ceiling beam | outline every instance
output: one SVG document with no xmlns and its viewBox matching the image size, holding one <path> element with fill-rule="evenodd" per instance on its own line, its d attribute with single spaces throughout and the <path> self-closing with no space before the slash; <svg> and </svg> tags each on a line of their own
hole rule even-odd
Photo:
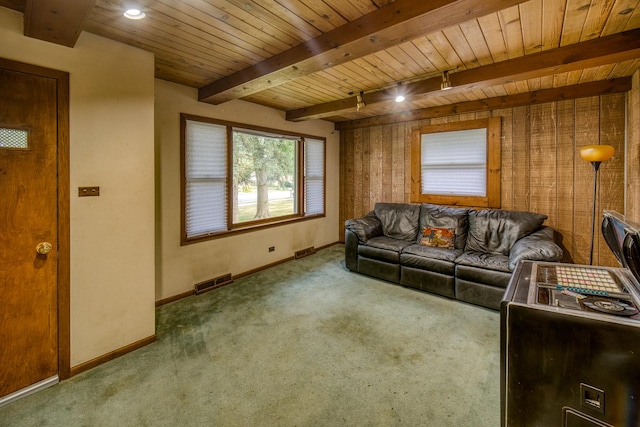
<svg viewBox="0 0 640 427">
<path fill-rule="evenodd" d="M 376 126 L 428 119 L 458 114 L 518 107 L 591 96 L 596 96 L 613 93 L 628 92 L 632 86 L 632 77 L 622 77 L 609 80 L 591 82 L 549 89 L 544 89 L 520 94 L 503 96 L 421 109 L 390 114 L 362 119 L 336 123 L 335 129 L 341 131 Z"/>
<path fill-rule="evenodd" d="M 287 82 L 376 52 L 417 38 L 524 2 L 526 0 L 435 0 L 427 1 L 405 0 L 398 0 L 335 29 L 293 47 L 283 52 L 205 86 L 201 87 L 198 94 L 199 101 L 216 104 L 250 95 Z"/>
<path fill-rule="evenodd" d="M 83 24 L 89 13 L 94 6 L 95 0 L 27 0 L 24 15 L 24 35 L 30 37 L 65 46 L 70 47 L 74 46 L 82 30 Z"/>
<path fill-rule="evenodd" d="M 511 82 L 546 76 L 619 62 L 640 57 L 640 29 L 633 30 L 533 54 L 480 67 L 449 74 L 450 79 L 453 86 L 446 94 L 459 93 L 474 89 L 506 84 Z M 356 96 L 330 102 L 287 111 L 286 120 L 295 121 L 323 118 L 337 115 L 342 112 L 356 110 Z M 440 84 L 443 79 L 439 76 L 425 80 L 402 85 L 408 102 L 412 97 L 441 96 Z M 363 98 L 367 105 L 379 104 L 393 102 L 395 88 L 365 93 Z"/>
</svg>

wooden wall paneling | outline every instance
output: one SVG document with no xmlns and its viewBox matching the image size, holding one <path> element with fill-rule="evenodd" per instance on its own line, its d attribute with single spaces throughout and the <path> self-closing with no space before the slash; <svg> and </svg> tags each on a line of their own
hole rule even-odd
<svg viewBox="0 0 640 427">
<path fill-rule="evenodd" d="M 345 140 L 345 134 L 349 131 L 343 131 L 340 133 L 339 154 L 339 190 L 338 213 L 338 225 L 337 223 L 338 231 L 339 241 L 344 243 L 344 222 L 345 218 L 346 188 L 347 187 L 346 180 L 346 162 L 345 149 L 346 145 Z"/>
<path fill-rule="evenodd" d="M 449 116 L 444 116 L 446 117 L 438 117 L 432 118 L 430 124 L 433 125 L 440 124 L 449 123 Z"/>
<path fill-rule="evenodd" d="M 381 202 L 392 202 L 393 178 L 393 130 L 391 125 L 386 125 L 382 127 L 382 198 Z"/>
<path fill-rule="evenodd" d="M 489 118 L 495 116 L 492 111 L 488 110 L 484 111 L 482 111 L 476 112 L 476 119 L 487 118 Z"/>
<path fill-rule="evenodd" d="M 574 210 L 573 258 L 575 263 L 582 264 L 589 264 L 589 258 L 592 217 L 593 179 L 593 170 L 591 164 L 583 160 L 580 156 L 580 147 L 599 143 L 599 97 L 589 97 L 575 100 L 575 138 L 576 142 L 575 153 Z M 594 247 L 594 260 L 596 258 Z"/>
<path fill-rule="evenodd" d="M 362 138 L 362 170 L 361 174 L 362 178 L 362 186 L 361 191 L 362 195 L 361 212 L 363 216 L 370 211 L 370 166 L 371 162 L 370 155 L 370 129 L 362 129 L 361 140 Z"/>
<path fill-rule="evenodd" d="M 411 171 L 411 194 L 409 200 L 411 202 L 415 202 L 419 200 L 421 191 L 421 176 L 414 176 L 413 171 L 421 169 L 421 130 L 422 126 L 413 126 L 409 132 L 411 155 L 410 154 L 411 164 L 408 170 Z"/>
<path fill-rule="evenodd" d="M 362 213 L 363 187 L 363 154 L 362 139 L 363 129 L 356 129 L 353 134 L 353 173 L 354 171 L 353 180 L 353 217 L 360 217 L 364 214 Z"/>
<path fill-rule="evenodd" d="M 557 169 L 556 196 L 557 211 L 556 232 L 557 241 L 563 249 L 563 262 L 573 262 L 572 257 L 574 246 L 574 239 L 572 238 L 574 231 L 574 173 L 575 167 L 574 162 L 583 160 L 575 158 L 575 121 L 574 100 L 558 101 L 556 109 L 557 124 L 556 141 L 556 153 L 557 157 L 556 164 Z"/>
<path fill-rule="evenodd" d="M 405 203 L 405 133 L 404 131 L 405 127 L 404 123 L 402 124 L 394 125 L 391 127 L 392 135 L 392 188 L 391 201 L 395 203 Z M 408 172 L 410 175 L 410 169 Z"/>
<path fill-rule="evenodd" d="M 345 164 L 345 177 L 344 181 L 345 187 L 343 193 L 344 197 L 343 206 L 343 214 L 341 220 L 341 224 L 347 219 L 354 218 L 354 172 L 355 174 L 353 157 L 354 151 L 353 147 L 354 145 L 354 132 L 352 131 L 345 132 L 343 141 L 344 145 L 344 155 L 343 160 Z"/>
<path fill-rule="evenodd" d="M 512 173 L 513 202 L 512 209 L 522 211 L 529 211 L 530 209 L 530 140 L 530 107 L 516 107 L 513 113 L 513 175 Z"/>
<path fill-rule="evenodd" d="M 601 165 L 599 176 L 598 213 L 596 220 L 599 228 L 603 210 L 614 210 L 624 214 L 625 144 L 625 110 L 626 98 L 625 93 L 604 95 L 601 97 L 600 110 L 600 143 L 613 146 L 615 150 L 613 158 Z M 598 230 L 596 245 L 598 257 L 594 259 L 594 264 L 619 267 L 619 264 L 607 245 L 599 229 Z"/>
<path fill-rule="evenodd" d="M 547 215 L 546 224 L 555 228 L 557 223 L 556 200 L 556 184 L 557 180 L 556 171 L 556 103 L 547 103 L 531 106 L 530 163 L 530 189 L 531 193 L 529 209 L 534 212 Z"/>
<path fill-rule="evenodd" d="M 513 210 L 513 155 L 513 109 L 494 110 L 493 115 L 496 117 L 502 117 L 501 134 L 501 208 L 507 210 Z"/>
<path fill-rule="evenodd" d="M 376 202 L 380 202 L 383 201 L 381 197 L 382 193 L 383 171 L 382 164 L 383 160 L 382 137 L 382 126 L 375 126 L 370 128 L 370 183 L 369 187 L 370 195 L 369 197 L 370 203 L 369 209 L 372 210 Z"/>
<path fill-rule="evenodd" d="M 627 166 L 627 216 L 640 220 L 640 134 L 640 71 L 634 77 L 634 86 L 627 100 L 624 93 L 603 95 L 531 106 L 494 110 L 489 114 L 502 119 L 501 167 L 502 171 L 502 209 L 536 211 L 550 216 L 548 222 L 558 233 L 559 241 L 565 252 L 564 261 L 585 264 L 589 259 L 593 174 L 591 165 L 580 158 L 579 151 L 581 146 L 606 142 L 616 148 L 616 156 L 601 167 L 600 208 L 624 211 L 624 183 L 625 105 L 629 110 L 629 136 Z M 402 124 L 383 125 L 361 128 L 358 133 L 351 130 L 341 130 L 341 153 L 340 226 L 348 218 L 365 214 L 378 202 L 410 202 L 411 166 L 410 130 L 415 127 L 481 118 L 488 113 L 482 112 L 415 121 Z M 610 265 L 608 248 L 601 244 L 594 250 L 594 259 L 603 265 Z"/>
<path fill-rule="evenodd" d="M 404 175 L 404 200 L 407 204 L 411 202 L 411 196 L 412 188 L 411 190 L 412 180 L 412 164 L 411 128 L 410 123 L 404 123 L 404 146 L 405 150 Z"/>
<path fill-rule="evenodd" d="M 628 144 L 626 156 L 627 160 L 627 176 L 626 193 L 627 193 L 625 214 L 636 221 L 640 223 L 640 69 L 633 74 L 632 87 L 628 97 L 628 110 L 629 114 L 628 121 Z"/>
</svg>

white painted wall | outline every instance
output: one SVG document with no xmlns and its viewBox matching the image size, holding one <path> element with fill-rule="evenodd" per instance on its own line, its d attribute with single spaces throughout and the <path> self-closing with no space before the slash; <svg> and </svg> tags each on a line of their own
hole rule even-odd
<svg viewBox="0 0 640 427">
<path fill-rule="evenodd" d="M 155 281 L 154 257 L 154 58 L 150 53 L 83 32 L 74 48 L 68 48 L 23 36 L 23 18 L 21 13 L 0 7 L 0 57 L 64 71 L 70 73 L 71 295 L 71 363 L 72 367 L 153 335 L 155 331 L 154 295 Z M 93 198 L 77 198 L 78 186 L 100 186 L 101 196 Z"/>
<path fill-rule="evenodd" d="M 156 79 L 156 107 L 155 111 L 157 172 L 156 183 L 157 198 L 156 273 L 156 299 L 160 300 L 193 290 L 194 284 L 228 273 L 237 274 L 259 268 L 292 256 L 295 251 L 312 246 L 318 247 L 337 242 L 339 238 L 338 216 L 339 200 L 339 135 L 331 122 L 317 120 L 294 123 L 286 121 L 283 112 L 238 100 L 216 105 L 197 102 L 197 90 Z M 326 217 L 188 245 L 180 246 L 180 113 L 184 113 L 282 130 L 293 131 L 327 138 L 326 153 Z M 268 253 L 269 246 L 276 246 L 275 252 Z"/>
</svg>

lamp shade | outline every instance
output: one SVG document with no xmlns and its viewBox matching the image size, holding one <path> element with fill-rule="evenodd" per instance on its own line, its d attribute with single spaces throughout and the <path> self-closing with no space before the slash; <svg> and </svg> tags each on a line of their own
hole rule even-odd
<svg viewBox="0 0 640 427">
<path fill-rule="evenodd" d="M 591 145 L 585 146 L 580 148 L 580 154 L 582 158 L 586 161 L 591 162 L 603 162 L 609 160 L 613 156 L 614 152 L 614 147 L 607 145 L 603 145 L 599 144 L 597 145 Z"/>
</svg>

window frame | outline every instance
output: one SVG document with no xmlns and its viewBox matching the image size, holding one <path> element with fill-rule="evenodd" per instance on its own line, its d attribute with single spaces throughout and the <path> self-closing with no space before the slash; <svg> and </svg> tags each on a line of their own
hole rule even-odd
<svg viewBox="0 0 640 427">
<path fill-rule="evenodd" d="M 430 203 L 444 205 L 452 205 L 495 208 L 499 208 L 501 204 L 501 117 L 492 117 L 490 118 L 415 127 L 411 129 L 411 172 L 412 176 L 411 195 L 411 201 L 415 203 Z M 486 189 L 485 196 L 451 195 L 429 194 L 422 193 L 422 134 L 453 132 L 474 129 L 486 129 Z"/>
<path fill-rule="evenodd" d="M 185 245 L 283 225 L 319 218 L 326 217 L 326 160 L 327 156 L 326 143 L 326 138 L 312 135 L 257 126 L 243 123 L 220 120 L 184 113 L 180 113 L 180 157 L 181 213 L 181 245 Z M 233 224 L 233 131 L 253 131 L 272 134 L 290 138 L 294 137 L 298 139 L 296 166 L 296 205 L 298 213 L 237 223 Z M 187 236 L 186 221 L 186 195 L 187 191 L 186 166 L 186 139 L 187 121 L 201 122 L 226 127 L 226 220 L 227 226 L 226 230 L 215 231 L 193 236 Z M 323 172 L 322 183 L 322 213 L 311 214 L 307 215 L 305 211 L 305 138 L 323 142 L 323 151 L 322 168 Z"/>
</svg>

